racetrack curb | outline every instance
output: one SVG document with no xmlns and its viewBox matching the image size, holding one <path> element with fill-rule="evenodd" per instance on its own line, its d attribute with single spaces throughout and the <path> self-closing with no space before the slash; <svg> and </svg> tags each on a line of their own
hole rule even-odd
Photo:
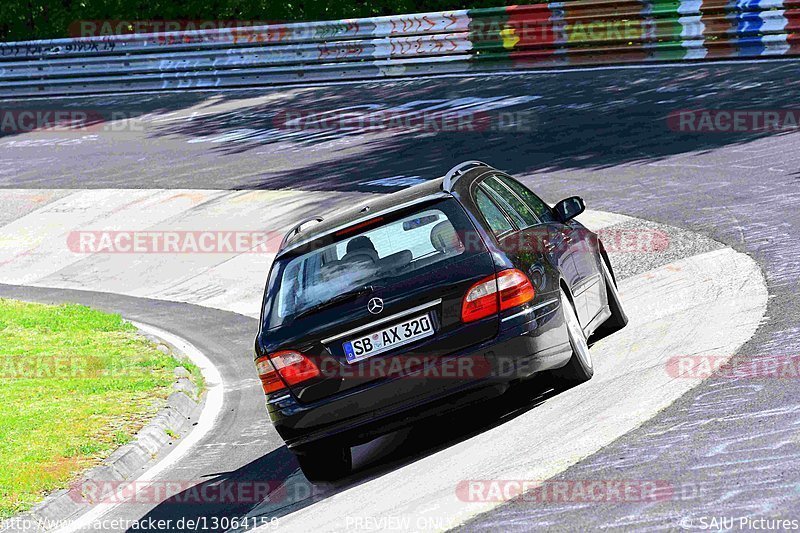
<svg viewBox="0 0 800 533">
<path fill-rule="evenodd" d="M 132 441 L 118 448 L 98 465 L 92 468 L 70 484 L 70 488 L 57 490 L 49 495 L 31 510 L 0 524 L 0 531 L 7 532 L 51 531 L 59 527 L 49 527 L 50 524 L 63 524 L 91 511 L 100 502 L 84 492 L 85 487 L 110 487 L 136 478 L 170 453 L 175 448 L 174 444 L 184 440 L 204 415 L 205 392 L 189 379 L 189 373 L 182 367 L 176 367 L 175 372 L 175 381 L 172 386 L 174 392 L 169 395 L 166 402 L 145 426 L 137 432 Z M 186 349 L 187 341 L 176 342 L 176 337 L 164 334 L 156 328 L 135 322 L 129 322 L 137 328 L 139 334 L 159 346 L 162 351 L 167 351 L 178 361 L 191 360 L 203 369 L 191 350 Z M 208 375 L 204 372 L 204 379 L 214 378 Z M 108 498 L 109 490 L 101 495 Z"/>
</svg>

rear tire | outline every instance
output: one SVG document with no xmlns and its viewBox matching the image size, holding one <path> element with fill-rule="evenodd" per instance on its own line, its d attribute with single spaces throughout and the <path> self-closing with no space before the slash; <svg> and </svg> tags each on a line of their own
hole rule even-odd
<svg viewBox="0 0 800 533">
<path fill-rule="evenodd" d="M 573 305 L 562 287 L 560 293 L 562 311 L 572 351 L 572 356 L 567 364 L 563 367 L 553 370 L 552 374 L 557 380 L 565 385 L 573 385 L 587 381 L 592 378 L 594 372 L 592 359 L 586 337 L 580 325 Z"/>
<path fill-rule="evenodd" d="M 608 264 L 606 258 L 602 258 L 601 263 L 606 289 L 607 297 L 611 315 L 595 332 L 592 336 L 591 341 L 594 342 L 610 335 L 624 328 L 628 323 L 628 317 L 624 310 L 617 288 L 616 282 Z"/>
<path fill-rule="evenodd" d="M 306 478 L 312 482 L 328 482 L 335 481 L 348 475 L 352 470 L 352 455 L 350 447 L 325 443 L 304 449 L 295 455 Z"/>
</svg>

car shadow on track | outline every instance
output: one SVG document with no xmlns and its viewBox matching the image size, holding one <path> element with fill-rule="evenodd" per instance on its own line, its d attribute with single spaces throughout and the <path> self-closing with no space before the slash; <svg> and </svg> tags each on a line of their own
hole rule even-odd
<svg viewBox="0 0 800 533">
<path fill-rule="evenodd" d="M 283 446 L 234 471 L 217 473 L 195 486 L 175 494 L 157 506 L 139 521 L 183 520 L 183 530 L 192 521 L 210 530 L 223 531 L 227 530 L 244 531 L 290 514 L 345 490 L 379 477 L 507 422 L 537 407 L 558 394 L 544 377 L 537 377 L 512 387 L 500 397 L 448 413 L 445 423 L 438 417 L 428 419 L 409 429 L 399 431 L 353 448 L 354 472 L 346 478 L 331 484 L 311 484 L 303 475 L 292 453 Z"/>
</svg>

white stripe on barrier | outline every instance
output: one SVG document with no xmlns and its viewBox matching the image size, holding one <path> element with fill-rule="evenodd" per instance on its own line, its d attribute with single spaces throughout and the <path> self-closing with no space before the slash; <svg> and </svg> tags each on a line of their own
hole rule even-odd
<svg viewBox="0 0 800 533">
<path fill-rule="evenodd" d="M 789 21 L 784 15 L 785 11 L 780 11 L 759 13 L 759 16 L 762 20 L 762 24 L 758 31 L 763 33 L 770 32 L 779 32 L 784 31 L 787 26 Z"/>
<path fill-rule="evenodd" d="M 649 52 L 649 62 L 675 59 L 675 53 L 658 54 L 659 49 L 686 49 L 683 60 L 706 59 L 705 31 L 720 26 L 706 24 L 706 17 L 726 17 L 730 25 L 721 39 L 715 37 L 714 45 L 731 45 L 733 56 L 751 57 L 785 55 L 793 52 L 786 33 L 789 23 L 784 10 L 764 11 L 784 6 L 783 0 L 743 0 L 724 5 L 707 5 L 701 0 L 681 0 L 677 7 L 648 3 L 633 19 L 639 18 L 640 31 L 632 38 L 617 36 L 618 15 L 606 6 L 587 26 L 605 33 L 588 38 L 575 28 L 587 25 L 573 21 L 579 8 L 593 8 L 591 0 L 583 4 L 556 2 L 519 7 L 512 12 L 499 9 L 471 12 L 466 10 L 344 20 L 174 32 L 0 43 L 0 97 L 82 94 L 108 92 L 279 85 L 470 73 L 502 70 L 503 62 L 515 60 L 505 52 L 550 52 L 550 57 L 543 57 L 540 66 L 570 65 L 573 52 L 599 65 L 625 61 L 619 55 L 631 52 Z M 473 20 L 488 21 L 489 31 L 472 27 Z M 530 38 L 531 31 L 549 32 L 546 39 Z M 677 20 L 681 27 L 679 36 L 672 37 L 670 29 Z M 654 13 L 670 15 L 673 11 L 681 16 L 654 17 Z M 478 54 L 474 42 L 486 44 Z M 514 40 L 505 39 L 503 32 L 513 34 Z M 530 60 L 524 68 L 535 67 L 536 61 Z"/>
<path fill-rule="evenodd" d="M 680 4 L 678 8 L 677 13 L 682 15 L 695 14 L 701 11 L 701 7 L 703 3 L 703 0 L 681 0 Z"/>
<path fill-rule="evenodd" d="M 704 35 L 706 26 L 702 21 L 702 16 L 690 16 L 688 17 L 680 17 L 678 20 L 682 27 L 681 36 L 682 39 L 696 39 Z"/>
<path fill-rule="evenodd" d="M 785 55 L 791 48 L 787 40 L 787 35 L 764 35 L 762 39 L 764 47 L 763 55 Z"/>
</svg>

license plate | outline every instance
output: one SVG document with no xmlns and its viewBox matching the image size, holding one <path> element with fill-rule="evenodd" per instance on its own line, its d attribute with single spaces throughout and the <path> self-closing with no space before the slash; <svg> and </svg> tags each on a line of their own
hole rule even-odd
<svg viewBox="0 0 800 533">
<path fill-rule="evenodd" d="M 354 363 L 372 356 L 429 336 L 433 335 L 434 330 L 428 313 L 408 320 L 401 323 L 343 343 L 344 352 L 348 363 Z"/>
</svg>

